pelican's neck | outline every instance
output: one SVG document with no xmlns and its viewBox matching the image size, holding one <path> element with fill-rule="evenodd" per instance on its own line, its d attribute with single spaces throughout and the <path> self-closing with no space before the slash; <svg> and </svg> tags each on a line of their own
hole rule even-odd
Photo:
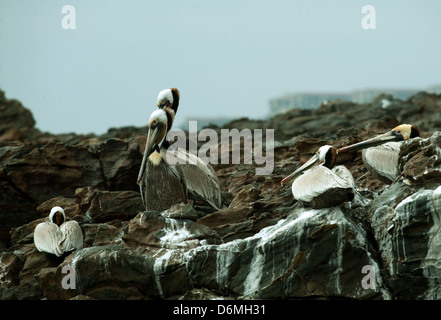
<svg viewBox="0 0 441 320">
<path fill-rule="evenodd" d="M 165 111 L 167 118 L 167 126 L 166 135 L 170 130 L 173 124 L 175 116 L 175 111 L 172 109 L 167 107 L 167 108 L 162 109 Z"/>
<path fill-rule="evenodd" d="M 59 211 L 58 211 L 53 215 L 52 220 L 52 222 L 58 225 L 58 226 L 62 226 L 61 225 L 64 221 L 64 219 L 63 214 Z"/>
</svg>

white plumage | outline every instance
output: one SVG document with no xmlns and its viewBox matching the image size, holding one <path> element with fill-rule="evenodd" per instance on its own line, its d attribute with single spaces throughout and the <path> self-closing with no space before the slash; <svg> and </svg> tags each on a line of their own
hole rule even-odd
<svg viewBox="0 0 441 320">
<path fill-rule="evenodd" d="M 34 242 L 37 249 L 41 252 L 45 252 L 56 255 L 57 257 L 62 255 L 63 251 L 60 245 L 60 240 L 64 237 L 59 227 L 54 223 L 50 221 L 46 221 L 41 223 L 37 225 L 34 231 Z"/>
<path fill-rule="evenodd" d="M 353 199 L 356 191 L 355 187 L 355 183 L 351 173 L 345 166 L 335 166 L 337 153 L 335 148 L 329 145 L 326 145 L 319 148 L 315 156 L 314 156 L 299 168 L 288 176 L 282 180 L 282 185 L 288 181 L 295 180 L 292 184 L 292 192 L 295 199 L 309 205 L 314 208 L 331 207 Z"/>
<path fill-rule="evenodd" d="M 167 102 L 171 103 L 171 105 L 174 101 L 173 96 L 171 89 L 168 89 L 168 88 L 159 92 L 157 99 L 157 105 L 158 107 L 162 106 Z"/>
<path fill-rule="evenodd" d="M 400 148 L 402 142 L 389 142 L 379 146 L 363 149 L 362 154 L 364 163 L 371 174 L 378 179 L 386 183 L 390 183 L 394 181 L 399 175 L 398 164 Z"/>
<path fill-rule="evenodd" d="M 65 221 L 65 215 L 64 210 L 60 207 L 57 206 L 52 208 L 49 216 L 49 220 L 41 223 L 37 225 L 34 231 L 34 242 L 36 247 L 40 252 L 44 252 L 56 255 L 58 257 L 67 252 L 80 249 L 83 247 L 83 235 L 80 227 L 77 221 L 72 220 L 70 221 Z"/>
<path fill-rule="evenodd" d="M 420 136 L 420 131 L 417 125 L 403 124 L 398 126 L 397 126 L 390 131 L 367 140 L 348 146 L 343 147 L 338 150 L 338 153 L 349 152 L 353 152 L 358 150 L 362 150 L 363 161 L 369 172 L 377 179 L 385 183 L 389 184 L 396 180 L 400 174 L 398 164 L 400 153 L 401 145 L 406 141 Z"/>
<path fill-rule="evenodd" d="M 355 189 L 355 182 L 349 170 L 344 166 L 337 166 L 332 169 L 319 165 L 309 170 L 297 178 L 292 185 L 292 192 L 295 199 L 305 202 L 311 202 L 316 197 L 331 189 Z"/>
</svg>

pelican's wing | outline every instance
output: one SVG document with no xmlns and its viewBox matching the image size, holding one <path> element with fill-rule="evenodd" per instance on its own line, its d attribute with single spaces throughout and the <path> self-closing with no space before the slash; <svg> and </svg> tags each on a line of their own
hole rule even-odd
<svg viewBox="0 0 441 320">
<path fill-rule="evenodd" d="M 397 165 L 398 167 L 398 157 L 399 155 L 401 142 L 390 142 L 379 146 L 365 149 L 362 153 L 363 157 L 363 161 L 365 165 L 371 173 L 375 176 L 380 178 L 384 177 L 392 182 L 397 178 L 398 172 Z"/>
<path fill-rule="evenodd" d="M 292 191 L 295 198 L 300 201 L 309 202 L 314 198 L 332 188 L 343 188 L 341 189 L 353 188 L 353 179 L 351 174 L 349 180 L 342 175 L 342 178 L 329 169 L 323 166 L 317 166 L 307 171 L 295 180 L 292 185 Z"/>
<path fill-rule="evenodd" d="M 167 160 L 170 164 L 175 166 L 181 173 L 186 185 L 188 192 L 196 198 L 208 202 L 213 207 L 219 210 L 221 206 L 221 195 L 218 177 L 217 177 L 216 173 L 210 164 L 206 164 L 198 157 L 181 148 L 176 149 L 171 151 L 167 151 Z M 173 163 L 170 163 L 169 159 L 174 159 Z"/>
<path fill-rule="evenodd" d="M 351 173 L 345 166 L 341 165 L 334 167 L 331 171 L 343 180 L 335 180 L 335 182 L 348 186 L 350 186 L 354 189 L 356 188 L 354 179 Z M 346 188 L 348 187 L 343 187 Z"/>
<path fill-rule="evenodd" d="M 80 227 L 77 221 L 73 220 L 64 222 L 61 226 L 60 229 L 63 234 L 63 238 L 60 244 L 61 248 L 63 252 L 67 252 L 75 249 L 78 250 L 83 247 L 83 235 Z"/>
<path fill-rule="evenodd" d="M 56 224 L 49 222 L 43 222 L 38 224 L 34 230 L 34 242 L 36 247 L 40 252 L 44 252 L 54 254 L 58 257 L 62 255 L 63 251 L 59 244 L 63 237 L 62 233 Z"/>
</svg>

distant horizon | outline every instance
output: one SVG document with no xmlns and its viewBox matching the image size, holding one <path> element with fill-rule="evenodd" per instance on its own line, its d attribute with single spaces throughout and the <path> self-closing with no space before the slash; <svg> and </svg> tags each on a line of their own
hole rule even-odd
<svg viewBox="0 0 441 320">
<path fill-rule="evenodd" d="M 32 112 L 39 130 L 55 133 L 104 134 L 111 128 L 147 125 L 149 115 L 156 107 L 157 93 L 166 88 L 177 87 L 182 94 L 176 124 L 196 117 L 265 119 L 270 114 L 269 101 L 290 92 L 349 92 L 363 88 L 424 88 L 441 83 L 441 40 L 439 40 L 441 1 L 431 0 L 413 1 L 409 0 L 371 1 L 360 0 L 316 1 L 301 0 L 285 1 L 246 0 L 238 1 L 168 0 L 164 2 L 128 1 L 117 0 L 99 1 L 76 0 L 68 4 L 55 0 L 38 1 L 17 0 L 0 2 L 0 87 L 9 99 L 17 99 Z M 368 3 L 376 11 L 367 21 L 364 9 Z"/>
<path fill-rule="evenodd" d="M 344 90 L 340 91 L 299 91 L 287 92 L 286 95 L 290 95 L 295 94 L 339 94 L 359 92 L 372 91 L 414 91 L 418 92 L 419 91 L 426 91 L 436 89 L 441 91 L 441 84 L 434 84 L 436 85 L 431 85 L 424 88 L 410 87 L 371 87 L 361 88 L 345 91 Z M 280 95 L 279 97 L 284 97 L 285 95 Z M 275 97 L 276 100 L 278 97 Z"/>
<path fill-rule="evenodd" d="M 189 116 L 185 119 L 176 122 L 175 126 L 177 129 L 188 130 L 188 121 L 201 121 L 207 123 L 211 121 L 219 121 L 225 123 L 246 117 L 252 120 L 265 120 L 277 114 L 270 111 L 270 102 L 271 100 L 282 99 L 285 97 L 290 97 L 294 95 L 340 95 L 338 94 L 346 95 L 352 93 L 374 91 L 393 91 L 425 92 L 435 89 L 441 93 L 441 84 L 434 84 L 436 85 L 431 85 L 425 88 L 377 88 L 373 87 L 369 88 L 361 88 L 349 91 L 327 92 L 311 91 L 299 92 L 295 91 L 284 94 L 274 98 L 269 101 L 268 102 L 268 113 L 264 116 L 259 118 L 255 118 L 244 115 L 244 116 L 233 117 L 221 116 Z M 22 103 L 19 98 L 9 97 L 6 91 L 0 88 L 4 93 L 7 100 L 17 100 L 21 102 L 25 108 L 31 111 L 35 121 L 35 127 L 41 131 L 56 135 L 70 134 L 87 135 L 91 134 L 99 136 L 108 133 L 109 130 L 130 127 L 135 127 L 139 128 L 148 126 L 147 124 L 138 126 L 136 125 L 126 125 L 109 127 L 106 131 L 101 133 L 87 132 L 78 133 L 73 131 L 54 133 L 50 131 L 39 128 L 37 120 L 32 110 Z M 200 130 L 199 125 L 198 123 L 198 130 Z M 212 123 L 213 125 L 217 125 L 216 123 Z"/>
</svg>

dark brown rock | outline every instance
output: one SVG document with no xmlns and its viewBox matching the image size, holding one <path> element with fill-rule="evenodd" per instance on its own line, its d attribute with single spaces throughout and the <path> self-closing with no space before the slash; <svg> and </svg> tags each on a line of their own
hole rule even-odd
<svg viewBox="0 0 441 320">
<path fill-rule="evenodd" d="M 0 299 L 198 299 L 202 298 L 387 299 L 435 299 L 440 291 L 441 275 L 436 263 L 439 259 L 440 167 L 440 133 L 432 133 L 440 127 L 441 96 L 419 93 L 404 102 L 389 96 L 378 96 L 370 105 L 339 101 L 328 101 L 315 110 L 292 110 L 265 120 L 240 119 L 215 129 L 275 129 L 274 169 L 271 175 L 255 176 L 256 164 L 243 164 L 243 142 L 232 147 L 241 152 L 241 164 L 214 164 L 224 199 L 222 210 L 212 211 L 182 203 L 162 212 L 145 212 L 140 199 L 136 180 L 146 140 L 147 129 L 130 127 L 110 130 L 102 136 L 69 134 L 55 135 L 40 132 L 17 101 L 8 100 L 0 94 L 0 105 L 13 106 L 15 114 L 23 114 L 23 129 L 12 124 L 0 130 L 0 189 Z M 358 189 L 354 201 L 333 207 L 327 199 L 321 209 L 303 208 L 293 197 L 289 187 L 281 188 L 280 181 L 312 156 L 321 145 L 330 144 L 337 147 L 358 142 L 389 130 L 397 123 L 419 124 L 423 138 L 413 140 L 403 146 L 400 164 L 403 176 L 390 186 L 381 183 L 368 174 L 359 152 L 339 156 L 338 161 L 351 171 Z M 79 221 L 84 235 L 84 248 L 60 257 L 38 252 L 33 242 L 33 231 L 38 223 L 45 220 L 53 205 L 62 205 L 69 219 Z M 365 290 L 360 283 L 365 275 L 360 271 L 364 265 L 374 266 L 377 287 Z M 64 266 L 72 266 L 76 275 L 76 288 L 65 290 L 62 286 Z"/>
<path fill-rule="evenodd" d="M 99 157 L 102 171 L 108 190 L 126 190 L 139 191 L 139 187 L 136 183 L 137 176 L 139 171 L 139 167 L 142 159 L 142 155 L 140 152 L 138 143 L 133 139 L 128 141 L 112 138 L 96 146 L 96 151 Z"/>
<path fill-rule="evenodd" d="M 144 210 L 141 198 L 138 192 L 130 191 L 103 191 L 97 190 L 91 201 L 88 212 L 92 220 L 99 223 L 117 219 L 124 220 L 128 220 L 136 216 L 139 212 Z"/>
<path fill-rule="evenodd" d="M 3 162 L 3 168 L 8 180 L 23 193 L 27 195 L 36 203 L 41 203 L 49 199 L 62 195 L 70 197 L 74 195 L 75 189 L 84 186 L 101 187 L 103 183 L 99 161 L 95 155 L 86 148 L 80 147 L 74 147 L 59 143 L 49 143 L 42 147 L 37 147 L 26 153 L 19 153 Z"/>
<path fill-rule="evenodd" d="M 161 215 L 166 218 L 179 219 L 183 219 L 195 221 L 198 219 L 198 214 L 194 208 L 189 204 L 186 204 L 182 203 L 180 204 L 176 204 L 174 205 L 169 209 L 162 212 L 161 211 Z"/>
<path fill-rule="evenodd" d="M 4 92 L 0 90 L 0 141 L 4 141 L 7 140 L 12 141 L 12 137 L 15 140 L 22 140 L 19 138 L 24 138 L 20 132 L 24 132 L 28 131 L 34 127 L 35 121 L 31 112 L 27 109 L 17 100 L 10 100 L 6 99 Z M 11 135 L 12 130 L 16 134 Z M 4 138 L 9 135 L 6 139 Z"/>
<path fill-rule="evenodd" d="M 62 196 L 59 196 L 48 200 L 39 205 L 36 209 L 37 213 L 42 217 L 48 218 L 51 210 L 54 206 L 59 206 L 63 208 L 68 220 L 76 215 L 82 214 L 79 206 L 76 202 L 74 198 L 66 198 Z"/>
<path fill-rule="evenodd" d="M 401 156 L 399 166 L 403 176 L 409 184 L 422 185 L 432 183 L 438 184 L 441 180 L 441 132 L 437 131 L 431 137 L 423 139 L 414 139 L 408 143 L 404 144 L 401 148 L 400 156 Z"/>
<path fill-rule="evenodd" d="M 220 243 L 219 235 L 213 230 L 206 226 L 194 222 L 190 220 L 166 218 L 157 212 L 153 211 L 146 211 L 140 213 L 128 223 L 127 229 L 123 237 L 124 242 L 128 245 L 134 247 L 142 245 L 147 246 L 170 248 L 184 248 L 198 246 L 202 241 L 205 243 Z"/>
</svg>

